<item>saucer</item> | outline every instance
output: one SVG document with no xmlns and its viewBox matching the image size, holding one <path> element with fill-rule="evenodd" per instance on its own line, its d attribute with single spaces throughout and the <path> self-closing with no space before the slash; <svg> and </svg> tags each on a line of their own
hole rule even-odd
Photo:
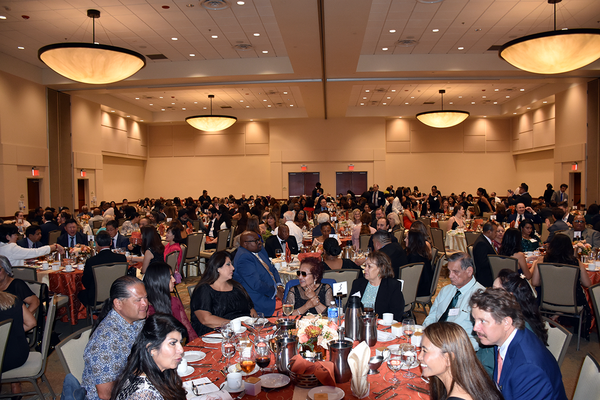
<svg viewBox="0 0 600 400">
<path fill-rule="evenodd" d="M 188 365 L 187 369 L 186 369 L 185 373 L 181 374 L 178 372 L 177 372 L 180 377 L 185 377 L 190 375 L 194 372 L 194 368 Z"/>
<path fill-rule="evenodd" d="M 383 326 L 390 326 L 398 322 L 399 321 L 394 320 L 390 323 L 386 323 L 383 319 L 379 319 L 381 320 L 378 320 L 378 323 Z"/>
<path fill-rule="evenodd" d="M 201 351 L 188 351 L 184 353 L 184 357 L 187 361 L 188 363 L 193 362 L 201 361 L 202 360 L 206 357 L 205 353 Z"/>
<path fill-rule="evenodd" d="M 312 389 L 308 392 L 308 397 L 312 400 L 314 400 L 316 394 L 324 393 L 328 395 L 329 400 L 340 400 L 344 398 L 345 392 L 341 389 L 337 387 L 331 386 L 319 386 L 321 387 L 316 387 Z"/>
<path fill-rule="evenodd" d="M 233 389 L 229 388 L 227 381 L 226 381 L 221 385 L 220 390 L 224 390 L 228 392 L 229 393 L 238 393 L 242 392 L 245 388 L 244 381 L 242 381 L 242 383 L 239 388 Z"/>
<path fill-rule="evenodd" d="M 260 368 L 258 365 L 255 365 L 255 368 L 249 373 L 247 373 L 243 371 L 240 369 L 238 364 L 233 364 L 235 365 L 231 365 L 228 370 L 228 373 L 233 373 L 237 372 L 241 373 L 243 377 L 255 374 L 257 372 L 261 369 Z"/>
<path fill-rule="evenodd" d="M 221 343 L 223 339 L 222 335 L 218 333 L 214 334 L 210 334 L 202 337 L 202 341 L 208 344 L 214 344 Z"/>
</svg>

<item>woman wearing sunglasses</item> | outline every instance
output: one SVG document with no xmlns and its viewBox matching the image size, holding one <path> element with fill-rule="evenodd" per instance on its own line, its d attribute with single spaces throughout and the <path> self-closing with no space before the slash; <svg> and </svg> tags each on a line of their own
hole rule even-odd
<svg viewBox="0 0 600 400">
<path fill-rule="evenodd" d="M 292 315 L 302 315 L 308 313 L 317 314 L 326 312 L 327 306 L 334 300 L 331 286 L 321 282 L 324 268 L 320 260 L 312 258 L 308 258 L 302 262 L 297 272 L 299 284 L 290 289 L 286 299 L 286 303 L 295 305 Z"/>
</svg>

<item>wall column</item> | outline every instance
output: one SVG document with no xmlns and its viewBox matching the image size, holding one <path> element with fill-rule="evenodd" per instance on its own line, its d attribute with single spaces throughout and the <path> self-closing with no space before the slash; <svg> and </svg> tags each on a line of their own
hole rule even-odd
<svg viewBox="0 0 600 400">
<path fill-rule="evenodd" d="M 75 206 L 74 202 L 73 159 L 71 133 L 70 95 L 59 92 L 51 89 L 47 89 L 48 138 L 50 189 L 50 203 L 52 207 L 57 208 L 61 206 L 67 206 L 74 210 Z"/>
</svg>

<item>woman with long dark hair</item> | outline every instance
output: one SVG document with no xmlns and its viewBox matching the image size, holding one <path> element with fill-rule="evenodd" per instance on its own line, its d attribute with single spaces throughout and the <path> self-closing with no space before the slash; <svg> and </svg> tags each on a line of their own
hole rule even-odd
<svg viewBox="0 0 600 400">
<path fill-rule="evenodd" d="M 188 339 L 191 341 L 198 338 L 185 312 L 185 308 L 181 302 L 177 297 L 171 295 L 174 289 L 175 281 L 172 271 L 169 265 L 163 262 L 155 262 L 150 265 L 147 270 L 143 280 L 145 285 L 149 303 L 148 312 L 149 316 L 155 313 L 171 314 L 186 327 Z"/>
<path fill-rule="evenodd" d="M 422 369 L 422 375 L 430 378 L 430 400 L 503 400 L 503 396 L 482 366 L 464 329 L 458 324 L 451 322 L 438 322 L 427 326 L 423 332 L 422 349 L 418 356 Z"/>
<path fill-rule="evenodd" d="M 480 187 L 480 188 L 477 189 L 477 193 L 478 199 L 476 200 L 476 204 L 477 204 L 479 208 L 479 212 L 478 216 L 482 216 L 484 212 L 491 212 L 493 211 L 493 207 L 490 202 L 489 200 L 489 196 L 486 190 L 486 189 Z"/>
<path fill-rule="evenodd" d="M 116 400 L 185 400 L 186 393 L 176 369 L 181 360 L 184 351 L 181 343 L 182 337 L 186 332 L 185 327 L 171 315 L 161 314 L 154 314 L 147 319 L 131 349 L 125 368 L 113 388 L 111 399 Z"/>
<path fill-rule="evenodd" d="M 417 291 L 417 296 L 429 296 L 430 294 L 433 276 L 432 257 L 431 250 L 427 245 L 426 237 L 417 226 L 413 226 L 409 231 L 407 236 L 405 239 L 407 255 L 407 260 L 409 264 L 414 263 L 424 263 Z"/>
<path fill-rule="evenodd" d="M 140 229 L 142 237 L 142 243 L 141 245 L 143 257 L 141 272 L 145 273 L 149 265 L 154 262 L 164 262 L 164 250 L 165 248 L 157 231 L 153 226 L 145 226 Z"/>
<path fill-rule="evenodd" d="M 532 279 L 532 272 L 528 267 L 526 257 L 522 250 L 522 244 L 521 246 L 522 236 L 518 228 L 510 228 L 505 231 L 498 254 L 504 256 L 516 258 L 518 261 L 519 272 L 523 273 L 527 279 Z"/>
<path fill-rule="evenodd" d="M 503 288 L 513 294 L 520 306 L 526 323 L 526 327 L 532 331 L 543 342 L 545 346 L 548 346 L 548 332 L 539 310 L 538 303 L 534 296 L 533 290 L 529 283 L 517 273 L 507 269 L 502 269 L 493 284 L 493 288 Z"/>
<path fill-rule="evenodd" d="M 412 224 L 416 219 L 414 214 L 412 210 L 412 205 L 411 201 L 407 200 L 405 200 L 402 204 L 403 210 L 402 215 L 404 228 L 409 230 Z"/>
<path fill-rule="evenodd" d="M 451 230 L 456 230 L 454 229 L 460 228 L 465 229 L 465 209 L 463 204 L 457 204 L 457 206 L 453 209 L 451 218 L 449 218 L 449 222 L 451 225 Z"/>
<path fill-rule="evenodd" d="M 238 317 L 248 315 L 256 317 L 253 302 L 241 284 L 233 279 L 234 267 L 229 254 L 225 251 L 213 253 L 208 261 L 206 269 L 192 295 L 190 303 L 191 313 L 191 322 L 194 329 L 199 336 L 207 333 L 227 322 Z"/>
<path fill-rule="evenodd" d="M 182 283 L 181 282 L 182 277 L 179 270 L 179 267 L 181 264 L 183 254 L 181 246 L 181 242 L 183 244 L 182 231 L 176 221 L 173 221 L 167 229 L 166 234 L 166 238 L 167 244 L 164 248 L 163 254 L 165 263 L 169 254 L 178 251 L 177 266 L 176 270 L 174 271 L 176 284 Z"/>
<path fill-rule="evenodd" d="M 298 211 L 297 211 L 295 216 L 294 219 L 294 223 L 299 227 L 302 229 L 305 228 L 308 230 L 310 229 L 310 225 L 306 217 L 306 212 L 302 209 Z"/>
<path fill-rule="evenodd" d="M 360 271 L 360 267 L 351 260 L 344 258 L 340 258 L 339 256 L 342 250 L 341 246 L 336 239 L 332 238 L 327 238 L 323 243 L 323 252 L 322 257 L 324 270 L 356 269 Z"/>
<path fill-rule="evenodd" d="M 519 228 L 522 236 L 521 244 L 524 252 L 534 251 L 538 249 L 541 244 L 541 240 L 536 234 L 533 222 L 531 219 L 525 219 L 519 224 Z"/>
</svg>

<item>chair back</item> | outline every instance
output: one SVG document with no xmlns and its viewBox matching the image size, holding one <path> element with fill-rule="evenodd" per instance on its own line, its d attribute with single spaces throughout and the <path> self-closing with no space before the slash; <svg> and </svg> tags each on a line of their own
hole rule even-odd
<svg viewBox="0 0 600 400">
<path fill-rule="evenodd" d="M 13 321 L 12 319 L 8 319 L 0 322 L 0 382 L 1 380 L 1 374 L 3 361 L 7 343 L 11 327 Z"/>
<path fill-rule="evenodd" d="M 399 268 L 399 274 L 398 279 L 402 279 L 404 281 L 403 290 L 403 294 L 405 302 L 405 312 L 411 311 L 415 305 L 417 291 L 424 263 L 414 263 L 405 265 Z"/>
<path fill-rule="evenodd" d="M 181 244 L 180 246 L 182 250 L 182 255 L 180 265 L 179 263 L 178 268 L 177 270 L 181 273 L 183 270 L 183 266 L 187 257 L 187 252 L 188 248 L 185 244 Z"/>
<path fill-rule="evenodd" d="M 51 296 L 49 303 L 49 306 L 47 312 L 47 323 L 45 324 L 44 331 L 41 348 L 42 363 L 41 370 L 36 374 L 43 373 L 45 370 L 47 361 L 47 357 L 50 345 L 52 332 L 56 311 L 55 297 Z"/>
<path fill-rule="evenodd" d="M 27 334 L 28 339 L 30 347 L 33 348 L 37 343 L 39 339 L 40 331 L 40 327 L 43 327 L 45 322 L 44 302 L 47 308 L 48 294 L 48 289 L 46 284 L 40 282 L 28 280 L 24 280 L 30 289 L 40 300 L 40 306 L 32 313 L 37 322 L 36 326 L 29 332 Z"/>
<path fill-rule="evenodd" d="M 473 246 L 471 245 L 470 244 L 467 248 L 467 251 L 470 257 L 470 258 L 474 260 Z"/>
<path fill-rule="evenodd" d="M 296 279 L 291 279 L 291 280 L 287 282 L 285 287 L 283 299 L 284 303 L 286 299 L 290 289 L 294 286 L 298 285 L 300 280 Z M 327 284 L 331 286 L 337 281 L 334 279 L 330 279 L 322 278 L 321 282 L 324 284 Z M 330 305 L 325 305 L 328 306 Z"/>
<path fill-rule="evenodd" d="M 394 231 L 394 235 L 400 244 L 404 247 L 405 247 L 404 238 L 404 229 L 401 229 Z"/>
<path fill-rule="evenodd" d="M 588 353 L 585 358 L 582 366 L 575 390 L 575 392 L 572 400 L 582 400 L 597 399 L 600 392 L 600 364 L 596 358 L 589 353 Z"/>
<path fill-rule="evenodd" d="M 347 301 L 350 294 L 349 292 L 351 288 L 354 281 L 358 278 L 360 271 L 359 269 L 342 269 L 338 270 L 330 270 L 324 271 L 323 276 L 323 282 L 327 279 L 331 279 L 338 283 L 341 282 L 347 282 L 348 295 L 342 299 L 342 307 L 345 307 Z"/>
<path fill-rule="evenodd" d="M 465 237 L 467 244 L 467 246 L 472 246 L 475 242 L 481 233 L 477 232 L 465 232 Z"/>
<path fill-rule="evenodd" d="M 185 258 L 186 261 L 195 260 L 197 259 L 200 252 L 202 241 L 205 233 L 194 233 L 187 236 L 187 244 L 188 248 L 187 250 L 187 254 Z"/>
<path fill-rule="evenodd" d="M 50 231 L 49 234 L 49 239 L 48 243 L 49 245 L 56 244 L 58 239 L 61 234 L 61 232 L 60 230 L 56 230 L 54 231 Z"/>
<path fill-rule="evenodd" d="M 553 355 L 557 361 L 559 366 L 560 367 L 566 355 L 567 350 L 573 334 L 561 325 L 549 318 L 543 317 L 548 333 L 548 349 Z"/>
<path fill-rule="evenodd" d="M 498 276 L 499 272 L 503 269 L 508 269 L 515 272 L 518 272 L 518 261 L 516 258 L 512 257 L 497 255 L 489 255 L 487 256 L 491 266 L 493 276 L 494 280 Z"/>
<path fill-rule="evenodd" d="M 579 285 L 579 268 L 571 265 L 561 264 L 540 263 L 538 266 L 541 282 L 541 292 L 542 292 L 540 309 L 547 308 L 553 309 L 557 306 L 566 308 L 566 311 L 578 315 L 576 293 L 576 286 Z"/>
<path fill-rule="evenodd" d="M 128 267 L 128 263 L 111 263 L 109 264 L 101 264 L 92 267 L 93 277 L 94 275 L 96 297 L 93 309 L 98 308 L 98 304 L 101 304 L 110 297 L 110 288 L 113 282 L 118 278 L 126 275 Z"/>
<path fill-rule="evenodd" d="M 368 248 L 368 244 L 371 236 L 369 235 L 360 235 L 359 240 L 360 250 L 362 251 L 366 251 Z"/>
<path fill-rule="evenodd" d="M 29 267 L 19 266 L 16 266 L 12 267 L 14 278 L 23 280 L 36 281 L 37 281 L 37 271 L 35 268 Z"/>
<path fill-rule="evenodd" d="M 83 353 L 88 342 L 92 326 L 88 326 L 70 335 L 55 346 L 61 363 L 64 369 L 66 374 L 72 373 L 81 383 L 84 366 Z"/>
<path fill-rule="evenodd" d="M 200 220 L 192 220 L 192 225 L 195 232 L 198 232 L 200 229 Z"/>
<path fill-rule="evenodd" d="M 196 286 L 198 285 L 190 285 L 192 286 L 188 286 L 187 289 L 189 294 L 190 300 L 191 301 L 192 296 Z"/>
<path fill-rule="evenodd" d="M 223 229 L 218 231 L 217 241 L 216 248 L 216 252 L 222 251 L 226 249 L 228 244 L 228 238 L 230 233 L 230 229 Z"/>
<path fill-rule="evenodd" d="M 434 263 L 434 272 L 431 285 L 429 297 L 431 298 L 435 293 L 437 289 L 437 287 L 443 264 L 445 258 L 443 254 L 436 258 L 431 258 Z"/>
<path fill-rule="evenodd" d="M 118 221 L 118 226 L 121 227 L 124 223 L 127 220 L 124 218 L 119 218 Z"/>
<path fill-rule="evenodd" d="M 234 234 L 235 228 L 233 225 L 230 229 L 229 236 L 229 241 L 227 247 L 228 248 L 233 248 L 234 238 Z"/>
<path fill-rule="evenodd" d="M 168 254 L 167 254 L 165 258 L 165 262 L 171 267 L 172 272 L 173 272 L 177 271 L 178 263 L 177 263 L 180 252 L 181 251 L 174 251 Z"/>
<path fill-rule="evenodd" d="M 94 220 L 96 221 L 92 221 L 92 228 L 94 229 L 98 229 L 102 227 L 102 224 L 103 220 Z"/>
<path fill-rule="evenodd" d="M 545 223 L 542 223 L 540 229 L 540 238 L 542 243 L 546 242 L 549 236 L 549 232 L 547 228 Z"/>
<path fill-rule="evenodd" d="M 444 234 L 443 230 L 439 228 L 436 228 L 432 227 L 431 229 L 430 227 L 431 235 L 431 240 L 432 238 L 434 248 L 441 252 L 445 252 Z"/>
<path fill-rule="evenodd" d="M 592 286 L 588 289 L 593 307 L 595 313 L 596 321 L 600 321 L 600 283 L 599 283 Z"/>
<path fill-rule="evenodd" d="M 445 238 L 446 233 L 451 229 L 451 225 L 449 220 L 445 220 L 445 221 L 438 220 L 438 225 L 439 227 L 443 232 Z"/>
</svg>

